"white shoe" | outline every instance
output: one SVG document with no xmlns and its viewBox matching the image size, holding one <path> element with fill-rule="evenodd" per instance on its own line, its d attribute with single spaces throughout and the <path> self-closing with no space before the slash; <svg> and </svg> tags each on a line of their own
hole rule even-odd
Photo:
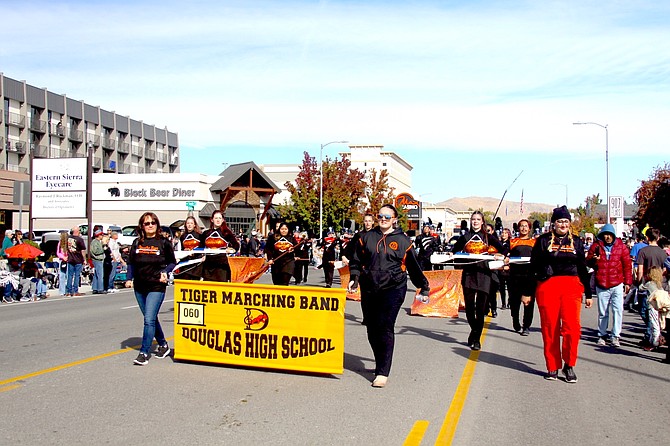
<svg viewBox="0 0 670 446">
<path fill-rule="evenodd" d="M 381 375 L 377 375 L 372 383 L 372 387 L 381 388 L 385 387 L 388 378 L 385 376 Z"/>
</svg>

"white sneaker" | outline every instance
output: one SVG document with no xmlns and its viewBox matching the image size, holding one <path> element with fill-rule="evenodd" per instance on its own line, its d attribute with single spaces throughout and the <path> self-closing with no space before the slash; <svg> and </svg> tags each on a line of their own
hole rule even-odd
<svg viewBox="0 0 670 446">
<path fill-rule="evenodd" d="M 618 337 L 612 337 L 611 344 L 612 347 L 616 348 L 620 348 L 621 346 L 620 342 Z"/>
<path fill-rule="evenodd" d="M 606 340 L 604 338 L 600 337 L 599 338 L 597 342 L 597 345 L 600 346 L 606 346 L 607 344 Z"/>
<path fill-rule="evenodd" d="M 372 383 L 372 387 L 381 388 L 385 387 L 385 386 L 387 382 L 387 377 L 382 375 L 377 375 Z"/>
<path fill-rule="evenodd" d="M 30 302 L 32 298 L 26 297 L 25 296 L 20 298 L 20 302 Z"/>
</svg>

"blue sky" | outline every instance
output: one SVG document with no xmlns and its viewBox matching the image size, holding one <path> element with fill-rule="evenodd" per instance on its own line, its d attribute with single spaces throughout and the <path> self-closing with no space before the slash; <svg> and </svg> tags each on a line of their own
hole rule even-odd
<svg viewBox="0 0 670 446">
<path fill-rule="evenodd" d="M 217 174 L 228 164 L 252 160 L 257 163 L 299 163 L 305 150 L 318 157 L 320 144 L 341 139 L 356 144 L 381 144 L 413 165 L 413 193 L 430 202 L 471 195 L 500 197 L 520 171 L 524 171 L 506 196 L 518 201 L 523 188 L 525 202 L 564 203 L 567 188 L 569 206 L 576 206 L 593 193 L 605 196 L 605 130 L 595 125 L 573 126 L 577 120 L 609 125 L 610 193 L 630 200 L 639 183 L 667 161 L 670 89 L 670 3 L 654 1 L 304 1 L 53 1 L 1 2 L 3 17 L 0 70 L 6 75 L 179 133 L 182 171 Z M 333 157 L 343 148 L 331 144 L 324 153 Z M 39 32 L 53 28 L 51 37 Z"/>
</svg>

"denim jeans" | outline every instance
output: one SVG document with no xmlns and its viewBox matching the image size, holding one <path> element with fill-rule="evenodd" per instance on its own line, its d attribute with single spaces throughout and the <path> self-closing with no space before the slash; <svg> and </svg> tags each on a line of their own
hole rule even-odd
<svg viewBox="0 0 670 446">
<path fill-rule="evenodd" d="M 61 295 L 65 295 L 67 291 L 66 292 L 67 282 L 67 268 L 65 272 L 64 273 L 61 269 L 59 264 L 59 272 L 58 270 L 59 278 L 59 294 Z"/>
<path fill-rule="evenodd" d="M 91 283 L 93 291 L 105 291 L 104 276 L 104 261 L 100 260 L 93 260 L 94 272 L 92 283 Z"/>
<path fill-rule="evenodd" d="M 142 344 L 140 352 L 149 355 L 153 339 L 155 338 L 159 346 L 167 344 L 164 333 L 158 320 L 158 314 L 166 293 L 156 291 L 144 293 L 135 290 L 135 296 L 139 306 L 144 316 L 144 326 Z"/>
<path fill-rule="evenodd" d="M 68 264 L 67 273 L 67 279 L 66 294 L 73 294 L 78 293 L 80 280 L 81 272 L 83 268 L 83 264 Z"/>
<path fill-rule="evenodd" d="M 609 312 L 611 307 L 612 315 L 612 336 L 618 338 L 621 336 L 623 309 L 623 284 L 618 285 L 610 288 L 602 288 L 596 285 L 596 292 L 598 300 L 598 330 L 600 338 L 604 338 L 607 336 L 609 321 Z"/>
<path fill-rule="evenodd" d="M 648 292 L 644 290 L 638 289 L 637 295 L 640 308 L 640 315 L 644 323 L 645 327 L 643 341 L 650 341 L 652 338 L 652 328 L 649 317 L 648 304 Z"/>
<path fill-rule="evenodd" d="M 112 261 L 112 267 L 111 272 L 109 276 L 109 280 L 107 286 L 107 290 L 111 290 L 115 289 L 114 282 L 116 276 L 118 264 L 121 262 Z"/>
</svg>

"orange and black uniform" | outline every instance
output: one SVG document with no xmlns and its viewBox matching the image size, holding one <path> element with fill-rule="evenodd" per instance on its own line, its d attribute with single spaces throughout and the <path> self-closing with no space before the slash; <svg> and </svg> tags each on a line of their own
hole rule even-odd
<svg viewBox="0 0 670 446">
<path fill-rule="evenodd" d="M 522 329 L 527 329 L 532 325 L 535 303 L 535 295 L 536 281 L 530 263 L 524 264 L 510 263 L 509 268 L 508 284 L 509 286 L 509 301 L 513 326 L 516 332 Z M 535 238 L 513 238 L 510 242 L 509 257 L 530 257 L 535 242 Z M 521 296 L 530 296 L 530 303 L 524 307 L 523 314 L 523 324 L 520 323 Z"/>
<path fill-rule="evenodd" d="M 324 276 L 326 284 L 326 287 L 332 287 L 335 266 L 333 265 L 337 258 L 336 249 L 339 243 L 339 239 L 333 235 L 329 235 L 323 238 L 319 246 L 323 248 L 322 261 L 322 267 L 324 271 Z"/>
<path fill-rule="evenodd" d="M 468 263 L 461 266 L 457 265 L 462 271 L 462 283 L 464 296 L 466 316 L 471 329 L 467 344 L 472 347 L 475 342 L 479 344 L 484 324 L 488 299 L 492 283 L 492 272 L 488 266 L 488 261 L 481 261 L 473 263 Z M 494 252 L 505 254 L 505 250 L 497 237 L 490 237 L 483 229 L 479 231 L 470 231 L 460 236 L 453 248 L 453 253 L 464 252 L 472 254 L 480 254 Z"/>
<path fill-rule="evenodd" d="M 295 255 L 294 251 L 296 243 L 294 238 L 288 235 L 286 236 L 277 233 L 268 238 L 265 249 L 265 253 L 268 260 L 274 260 L 271 269 L 272 280 L 274 285 L 289 285 L 290 280 L 293 275 L 295 267 Z"/>
<path fill-rule="evenodd" d="M 181 235 L 179 240 L 182 251 L 190 251 L 196 248 L 200 247 L 200 234 L 194 231 L 186 231 Z M 199 280 L 202 276 L 202 262 L 181 273 L 175 273 L 175 277 L 186 280 Z M 194 259 L 202 256 L 202 254 L 194 254 L 188 257 Z"/>
<path fill-rule="evenodd" d="M 200 235 L 200 246 L 209 249 L 222 249 L 233 248 L 236 252 L 240 247 L 239 242 L 234 234 L 226 227 L 221 227 L 207 230 Z M 228 257 L 226 253 L 221 254 L 207 255 L 203 263 L 202 274 L 203 280 L 209 281 L 228 282 L 231 276 L 229 263 L 228 262 Z"/>
<path fill-rule="evenodd" d="M 559 236 L 550 231 L 538 237 L 531 253 L 531 267 L 538 280 L 535 294 L 540 315 L 544 347 L 544 353 L 547 370 L 552 371 L 560 369 L 563 361 L 567 367 L 574 367 L 577 357 L 579 340 L 581 335 L 580 315 L 583 292 L 588 300 L 592 298 L 585 258 L 583 242 L 569 233 L 563 236 Z"/>
<path fill-rule="evenodd" d="M 398 228 L 389 234 L 385 234 L 377 227 L 361 234 L 349 264 L 352 281 L 360 281 L 361 299 L 361 306 L 364 318 L 363 323 L 367 328 L 368 339 L 374 353 L 376 365 L 375 375 L 388 376 L 391 368 L 394 345 L 394 325 L 407 291 L 407 279 L 408 275 L 414 285 L 424 291 L 429 291 L 429 284 L 418 263 L 411 240 Z"/>
</svg>

